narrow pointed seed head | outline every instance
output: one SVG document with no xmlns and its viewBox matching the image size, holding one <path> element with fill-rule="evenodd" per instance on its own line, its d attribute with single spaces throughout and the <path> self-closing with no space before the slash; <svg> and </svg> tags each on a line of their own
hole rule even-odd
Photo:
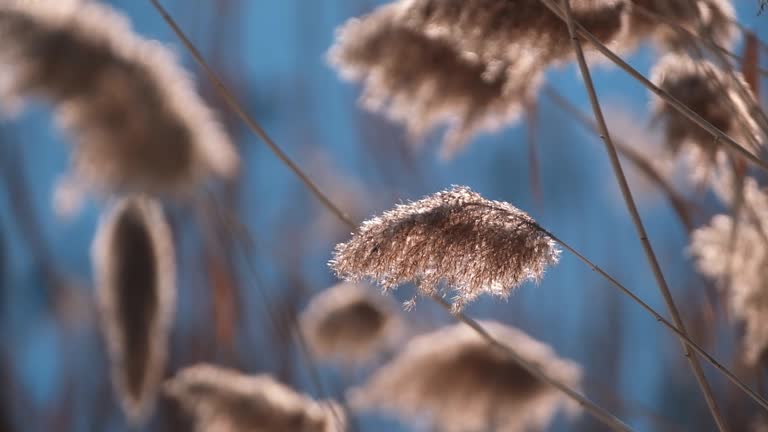
<svg viewBox="0 0 768 432">
<path fill-rule="evenodd" d="M 633 0 L 639 7 L 656 15 L 662 16 L 690 32 L 711 40 L 723 48 L 732 49 L 738 37 L 738 30 L 734 23 L 736 19 L 735 9 L 729 0 Z M 666 50 L 681 50 L 690 45 L 689 37 L 675 30 L 672 26 L 660 19 L 652 19 L 640 11 L 632 13 L 624 42 L 634 46 L 643 39 L 650 39 L 660 45 Z"/>
<path fill-rule="evenodd" d="M 354 407 L 390 412 L 400 417 L 415 421 L 430 420 L 440 431 L 459 432 L 471 430 L 494 430 L 502 432 L 520 432 L 545 429 L 559 408 L 564 407 L 578 413 L 578 407 L 556 390 L 542 382 L 506 356 L 504 352 L 491 346 L 469 327 L 459 324 L 417 337 L 408 343 L 400 354 L 374 374 L 367 383 L 351 391 L 351 400 Z M 579 387 L 581 368 L 570 361 L 558 358 L 550 348 L 514 328 L 495 322 L 482 322 L 483 326 L 498 340 L 527 361 L 537 366 L 550 376 L 572 387 Z"/>
<path fill-rule="evenodd" d="M 744 204 L 754 210 L 756 218 L 748 217 L 747 210 L 742 210 L 742 217 L 736 231 L 735 243 L 731 241 L 734 222 L 733 216 L 723 214 L 715 216 L 708 225 L 697 229 L 692 235 L 690 249 L 700 272 L 720 283 L 723 288 L 727 288 L 726 296 L 729 308 L 735 318 L 745 323 L 744 348 L 744 358 L 748 364 L 757 365 L 768 347 L 768 221 L 768 194 L 759 188 L 753 179 L 747 178 L 744 189 Z"/>
<path fill-rule="evenodd" d="M 517 286 L 528 280 L 539 280 L 548 266 L 557 262 L 559 254 L 554 241 L 540 230 L 528 215 L 508 203 L 487 200 L 467 187 L 455 187 L 395 208 L 365 222 L 348 242 L 337 245 L 330 266 L 342 278 L 353 281 L 369 279 L 386 288 L 394 288 L 401 284 L 412 281 L 417 283 L 419 293 L 428 296 L 438 293 L 438 285 L 442 281 L 455 292 L 454 308 L 457 310 L 483 293 L 506 298 Z"/>
<path fill-rule="evenodd" d="M 383 351 L 390 348 L 401 331 L 401 322 L 389 298 L 376 293 L 369 285 L 356 283 L 341 283 L 322 292 L 313 298 L 301 316 L 301 324 L 311 348 L 317 358 L 329 360 L 338 360 L 351 365 L 365 364 L 374 358 Z"/>
<path fill-rule="evenodd" d="M 58 121 L 74 138 L 72 162 L 75 173 L 99 192 L 133 192 L 154 194 L 185 195 L 212 178 L 229 178 L 236 174 L 238 163 L 236 151 L 211 111 L 200 98 L 189 75 L 181 68 L 170 50 L 153 41 L 145 40 L 133 32 L 125 18 L 107 6 L 89 1 L 32 1 L 0 0 L 0 67 L 3 77 L 0 81 L 0 95 L 5 100 L 43 99 L 54 105 Z M 76 5 L 65 8 L 57 3 Z"/>
<path fill-rule="evenodd" d="M 651 79 L 655 84 L 688 107 L 714 126 L 726 133 L 753 153 L 758 152 L 762 137 L 756 121 L 749 112 L 749 103 L 742 98 L 736 88 L 736 84 L 721 70 L 708 61 L 698 61 L 683 55 L 669 54 L 661 58 L 651 73 Z M 685 117 L 662 99 L 654 98 L 653 109 L 656 120 L 662 123 L 666 136 L 666 143 L 670 150 L 675 153 L 684 150 L 698 154 L 698 166 L 693 168 L 708 171 L 714 166 L 718 152 L 724 149 L 723 144 L 719 142 L 709 133 Z M 739 73 L 736 79 L 743 80 Z"/>
<path fill-rule="evenodd" d="M 298 393 L 267 375 L 245 375 L 233 370 L 207 364 L 199 364 L 184 369 L 165 383 L 165 390 L 168 395 L 178 401 L 184 409 L 195 417 L 197 432 L 288 432 L 336 432 L 344 430 L 345 424 L 338 425 L 338 419 L 343 419 L 343 414 L 336 403 L 321 403 Z"/>
<path fill-rule="evenodd" d="M 165 368 L 169 330 L 173 318 L 175 298 L 175 258 L 171 234 L 159 204 L 147 198 L 133 197 L 120 201 L 102 220 L 93 245 L 92 254 L 101 316 L 112 368 L 112 380 L 125 412 L 132 421 L 141 421 L 148 415 L 154 403 Z"/>
<path fill-rule="evenodd" d="M 372 111 L 384 111 L 392 120 L 403 123 L 414 141 L 420 139 L 428 132 L 443 124 L 448 126 L 443 155 L 449 156 L 458 151 L 470 137 L 478 132 L 491 131 L 514 122 L 519 118 L 523 100 L 537 88 L 541 80 L 541 69 L 525 75 L 521 74 L 513 80 L 505 73 L 489 73 L 488 68 L 471 55 L 467 55 L 448 42 L 428 37 L 419 30 L 405 26 L 395 19 L 396 4 L 382 7 L 362 19 L 352 19 L 339 29 L 336 43 L 329 53 L 330 62 L 347 78 L 364 82 L 365 92 L 363 99 L 364 106 Z"/>
</svg>

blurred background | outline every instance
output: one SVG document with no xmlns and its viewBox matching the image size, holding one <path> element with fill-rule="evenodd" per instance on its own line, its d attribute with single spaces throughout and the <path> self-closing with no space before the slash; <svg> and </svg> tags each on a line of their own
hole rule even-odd
<svg viewBox="0 0 768 432">
<path fill-rule="evenodd" d="M 612 274 L 659 311 L 666 311 L 614 180 L 602 143 L 542 90 L 535 115 L 495 134 L 482 135 L 449 161 L 439 158 L 439 133 L 421 143 L 410 143 L 400 126 L 359 108 L 360 85 L 341 80 L 325 59 L 337 26 L 384 3 L 364 0 L 207 0 L 166 0 L 165 5 L 251 113 L 268 132 L 343 209 L 360 221 L 401 201 L 418 198 L 456 184 L 467 185 L 488 198 L 512 202 Z M 112 391 L 107 359 L 95 312 L 89 248 L 103 203 L 88 201 L 82 212 L 69 219 L 56 216 L 52 200 L 55 184 L 68 167 L 68 148 L 46 105 L 33 105 L 16 120 L 0 122 L 0 145 L 3 163 L 0 190 L 0 431 L 129 431 Z M 179 261 L 179 295 L 167 375 L 199 361 L 213 362 L 246 371 L 271 373 L 309 394 L 320 396 L 291 337 L 289 323 L 271 320 L 268 309 L 289 314 L 299 313 L 313 294 L 337 282 L 327 265 L 335 244 L 348 238 L 349 229 L 338 222 L 224 105 L 148 1 L 114 0 L 108 2 L 131 18 L 137 33 L 170 44 L 196 76 L 203 95 L 218 111 L 242 153 L 244 170 L 227 198 L 254 235 L 254 252 L 249 260 L 207 247 L 188 217 L 172 211 Z M 483 298 L 466 309 L 472 317 L 495 319 L 518 327 L 585 367 L 584 389 L 589 396 L 641 431 L 674 430 L 707 431 L 715 428 L 675 337 L 566 252 L 560 264 L 550 269 L 541 283 L 522 286 L 507 302 Z M 688 233 L 660 190 L 627 164 L 631 184 L 672 291 L 696 341 L 759 389 L 763 377 L 739 366 L 739 327 L 730 321 L 716 290 L 694 270 L 687 252 Z M 661 135 L 649 125 L 649 92 L 617 68 L 604 65 L 594 69 L 594 78 L 612 130 L 653 160 L 661 152 Z M 734 431 L 745 430 L 757 417 L 758 407 L 705 365 L 710 380 Z M 547 72 L 547 84 L 587 114 L 591 112 L 578 70 L 571 64 Z M 413 335 L 452 321 L 445 312 L 423 299 L 405 317 Z M 183 431 L 191 428 L 177 407 L 163 401 L 145 431 Z M 721 209 L 717 201 L 682 180 L 674 182 L 684 195 L 700 204 L 692 215 L 693 225 L 700 225 Z M 740 22 L 768 41 L 768 16 L 758 16 L 756 1 L 735 0 Z M 325 389 L 335 395 L 353 380 L 333 365 L 319 365 Z M 367 414 L 360 419 L 364 431 L 412 431 L 392 418 Z M 559 417 L 550 430 L 600 431 L 604 428 L 585 415 L 574 423 Z M 646 74 L 658 56 L 651 47 L 641 47 L 628 61 Z M 394 294 L 402 301 L 412 297 L 412 289 L 404 286 Z"/>
</svg>

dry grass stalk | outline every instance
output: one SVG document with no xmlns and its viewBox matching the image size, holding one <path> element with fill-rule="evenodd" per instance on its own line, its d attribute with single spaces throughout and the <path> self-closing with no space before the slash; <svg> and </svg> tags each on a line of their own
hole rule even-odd
<svg viewBox="0 0 768 432">
<path fill-rule="evenodd" d="M 455 291 L 453 307 L 457 311 L 483 293 L 505 298 L 518 286 L 529 280 L 539 281 L 548 265 L 557 263 L 559 252 L 554 241 L 541 231 L 527 214 L 508 203 L 488 200 L 466 187 L 455 187 L 432 195 L 412 203 L 399 205 L 377 217 L 364 222 L 349 242 L 337 245 L 330 265 L 340 277 L 353 281 L 369 279 L 389 290 L 409 281 L 417 282 L 419 294 L 429 296 L 436 294 L 441 281 Z"/>
<path fill-rule="evenodd" d="M 402 329 L 400 321 L 390 299 L 375 292 L 369 285 L 353 283 L 339 283 L 315 296 L 301 315 L 300 322 L 308 343 L 316 358 L 328 360 L 339 360 L 346 364 L 355 365 L 366 364 L 393 345 Z"/>
<path fill-rule="evenodd" d="M 744 204 L 750 211 L 742 210 L 738 231 L 732 232 L 734 221 L 732 216 L 723 214 L 715 216 L 708 225 L 698 229 L 692 235 L 690 251 L 696 260 L 697 267 L 701 273 L 716 280 L 729 289 L 726 293 L 730 310 L 735 318 L 745 323 L 744 348 L 744 358 L 748 364 L 757 364 L 768 347 L 768 326 L 766 320 L 768 316 L 768 235 L 764 230 L 765 221 L 768 216 L 768 195 L 758 187 L 754 179 L 747 178 L 744 187 Z"/>
<path fill-rule="evenodd" d="M 493 430 L 501 432 L 519 432 L 544 429 L 560 407 L 567 407 L 573 412 L 578 412 L 578 406 L 557 390 L 544 384 L 499 350 L 491 346 L 469 327 L 458 324 L 413 339 L 396 358 L 376 372 L 367 383 L 351 392 L 353 405 L 362 408 L 384 410 L 414 421 L 430 420 L 442 432 L 463 432 L 473 430 Z M 539 367 L 550 376 L 573 387 L 579 387 L 581 368 L 572 362 L 558 358 L 551 348 L 531 338 L 519 330 L 494 322 L 482 322 L 482 326 L 494 337 L 529 362 Z"/>
<path fill-rule="evenodd" d="M 0 85 L 0 93 L 4 100 L 44 99 L 54 104 L 58 121 L 74 136 L 73 167 L 76 176 L 90 188 L 102 192 L 132 192 L 168 195 L 185 195 L 212 178 L 231 178 L 238 169 L 238 156 L 225 132 L 197 93 L 191 78 L 180 66 L 170 50 L 153 41 L 145 40 L 133 32 L 127 19 L 107 6 L 89 1 L 28 1 L 0 0 L 0 67 L 3 75 Z"/>
<path fill-rule="evenodd" d="M 180 403 L 182 407 L 193 415 L 196 421 L 196 432 L 336 432 L 344 430 L 345 425 L 338 423 L 337 418 L 343 418 L 340 408 L 335 404 L 322 404 L 298 393 L 267 375 L 246 375 L 233 370 L 207 364 L 200 364 L 183 369 L 165 384 L 165 392 Z"/>
<path fill-rule="evenodd" d="M 143 197 L 132 197 L 120 201 L 102 220 L 93 245 L 92 254 L 101 316 L 112 367 L 112 380 L 125 412 L 132 421 L 140 421 L 149 414 L 159 388 L 166 362 L 169 333 L 175 309 L 175 257 L 171 233 L 159 203 Z"/>
<path fill-rule="evenodd" d="M 339 29 L 336 43 L 329 53 L 332 64 L 348 79 L 363 81 L 365 85 L 364 106 L 373 111 L 383 111 L 393 120 L 404 124 L 413 140 L 419 140 L 428 132 L 441 125 L 448 125 L 443 152 L 444 157 L 452 155 L 474 134 L 484 131 L 493 131 L 518 119 L 522 111 L 522 101 L 535 90 L 541 80 L 541 70 L 511 83 L 505 74 L 488 75 L 482 63 L 463 55 L 461 51 L 448 42 L 431 38 L 420 31 L 406 26 L 395 19 L 396 5 L 387 5 L 360 19 L 352 19 Z M 504 89 L 512 84 L 516 86 L 515 92 Z"/>
<path fill-rule="evenodd" d="M 759 126 L 749 112 L 749 102 L 742 99 L 734 84 L 723 71 L 707 61 L 698 61 L 683 55 L 669 54 L 661 58 L 653 70 L 651 79 L 654 83 L 687 106 L 707 121 L 739 142 L 745 143 L 749 152 L 756 153 L 760 150 L 761 136 Z M 666 135 L 666 145 L 674 154 L 684 150 L 693 161 L 693 177 L 700 180 L 708 175 L 716 164 L 718 153 L 726 148 L 708 132 L 702 129 L 681 114 L 666 102 L 657 98 L 653 105 L 655 120 L 662 122 Z M 736 79 L 743 79 L 738 73 Z M 722 89 L 728 89 L 724 95 Z"/>
<path fill-rule="evenodd" d="M 733 23 L 736 19 L 735 9 L 729 0 L 631 0 L 643 11 L 636 11 L 631 14 L 629 29 L 623 42 L 631 48 L 644 39 L 651 39 L 665 49 L 681 50 L 690 45 L 686 35 L 681 33 L 661 20 L 651 18 L 648 13 L 662 17 L 682 27 L 687 31 L 697 35 L 711 40 L 719 46 L 731 50 L 736 43 L 739 33 L 738 29 Z"/>
</svg>

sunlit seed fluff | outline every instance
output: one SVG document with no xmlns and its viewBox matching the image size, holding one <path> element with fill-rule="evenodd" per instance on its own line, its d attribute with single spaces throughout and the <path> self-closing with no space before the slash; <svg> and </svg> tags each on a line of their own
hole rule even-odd
<svg viewBox="0 0 768 432">
<path fill-rule="evenodd" d="M 365 107 L 371 110 L 384 112 L 394 121 L 404 124 L 413 140 L 419 140 L 428 132 L 442 125 L 449 126 L 444 142 L 443 156 L 450 156 L 460 149 L 474 134 L 496 130 L 517 120 L 522 110 L 522 103 L 540 85 L 542 68 L 526 68 L 512 80 L 504 73 L 489 73 L 488 67 L 460 50 L 449 42 L 428 37 L 420 30 L 407 27 L 394 18 L 398 4 L 382 6 L 367 17 L 350 20 L 338 30 L 335 44 L 329 52 L 330 61 L 344 77 L 364 83 L 365 91 L 362 99 Z"/>
<path fill-rule="evenodd" d="M 734 220 L 732 216 L 723 214 L 715 216 L 708 225 L 698 229 L 692 234 L 690 252 L 695 258 L 697 267 L 701 273 L 721 283 L 724 288 L 728 288 L 727 296 L 729 308 L 735 318 L 745 323 L 744 348 L 744 359 L 750 364 L 757 364 L 768 347 L 768 243 L 768 194 L 759 188 L 753 179 L 747 178 L 744 189 L 744 201 L 746 206 L 753 210 L 759 223 L 744 209 L 736 234 L 735 243 L 731 243 Z"/>
<path fill-rule="evenodd" d="M 236 371 L 208 364 L 198 364 L 184 369 L 165 383 L 165 392 L 180 403 L 182 407 L 194 417 L 197 432 L 340 432 L 345 430 L 344 417 L 340 408 L 336 403 L 319 402 L 298 393 L 267 375 L 246 375 Z"/>
<path fill-rule="evenodd" d="M 738 38 L 738 29 L 735 25 L 736 19 L 735 9 L 729 0 L 631 0 L 638 6 L 631 15 L 629 23 L 629 31 L 625 33 L 624 43 L 633 46 L 645 39 L 650 39 L 666 50 L 678 50 L 690 45 L 690 38 L 684 33 L 678 31 L 668 23 L 656 17 L 652 19 L 642 12 L 646 12 L 666 18 L 687 31 L 711 40 L 723 48 L 732 49 Z"/>
<path fill-rule="evenodd" d="M 507 357 L 503 351 L 491 346 L 468 326 L 459 324 L 414 338 L 392 361 L 381 368 L 362 386 L 351 391 L 350 398 L 354 407 L 388 412 L 415 422 L 430 421 L 439 431 L 454 432 L 489 430 L 504 432 L 521 432 L 533 430 L 544 430 L 558 410 L 563 407 L 574 413 L 580 409 L 558 390 L 543 383 L 518 364 Z M 527 361 L 537 366 L 550 376 L 571 387 L 578 388 L 581 380 L 581 368 L 573 362 L 558 358 L 550 347 L 531 338 L 519 330 L 494 322 L 480 322 L 491 334 Z"/>
<path fill-rule="evenodd" d="M 389 298 L 377 293 L 369 285 L 356 283 L 340 283 L 322 292 L 314 297 L 300 317 L 301 325 L 311 349 L 317 358 L 327 360 L 338 360 L 349 365 L 361 365 L 369 362 L 384 351 L 392 347 L 402 329 L 396 310 Z"/>
<path fill-rule="evenodd" d="M 412 281 L 417 284 L 419 293 L 426 296 L 438 293 L 438 285 L 442 281 L 455 292 L 454 307 L 457 311 L 481 294 L 505 297 L 525 281 L 540 279 L 548 265 L 557 263 L 559 252 L 554 241 L 540 230 L 531 217 L 508 203 L 488 200 L 466 187 L 454 187 L 448 190 L 431 195 L 412 203 L 400 205 L 364 223 L 348 242 L 337 245 L 330 266 L 340 277 L 352 281 L 367 279 L 374 281 L 386 288 L 394 288 L 401 284 Z"/>
<path fill-rule="evenodd" d="M 175 308 L 175 256 L 170 229 L 165 220 L 161 206 L 155 201 L 142 197 L 131 197 L 118 202 L 102 219 L 93 244 L 92 255 L 101 319 L 112 368 L 113 384 L 125 412 L 132 421 L 141 421 L 150 413 L 159 389 L 166 363 L 169 334 Z"/>
<path fill-rule="evenodd" d="M 228 178 L 235 175 L 238 167 L 238 156 L 226 133 L 197 93 L 191 78 L 179 65 L 177 60 L 168 48 L 135 34 L 126 18 L 107 6 L 89 1 L 34 1 L 0 0 L 0 100 L 42 99 L 54 105 L 58 121 L 74 138 L 72 161 L 75 174 L 98 192 L 132 192 L 178 196 L 192 194 L 197 187 L 213 178 Z M 60 4 L 74 4 L 65 8 Z"/>
<path fill-rule="evenodd" d="M 508 63 L 513 71 L 520 64 L 530 62 L 541 70 L 553 62 L 573 58 L 573 50 L 566 25 L 539 0 L 401 0 L 398 21 L 425 32 L 430 36 L 451 41 L 463 52 L 473 53 L 485 61 L 502 61 Z M 618 40 L 627 27 L 631 3 L 627 0 L 570 0 L 574 18 L 604 43 L 611 44 L 614 40 Z M 510 80 L 523 75 L 516 73 Z M 591 48 L 585 43 L 585 49 Z"/>
<path fill-rule="evenodd" d="M 759 127 L 749 111 L 747 102 L 740 95 L 735 84 L 728 75 L 708 61 L 698 61 L 684 55 L 668 54 L 661 58 L 650 74 L 652 82 L 681 102 L 714 126 L 724 132 L 753 153 L 758 152 L 762 139 Z M 669 104 L 660 98 L 654 97 L 652 109 L 657 121 L 661 122 L 665 132 L 667 146 L 674 153 L 684 150 L 698 154 L 697 161 L 700 166 L 694 168 L 708 170 L 715 164 L 717 153 L 724 148 L 711 134 L 681 114 Z M 744 80 L 737 72 L 737 79 Z"/>
</svg>

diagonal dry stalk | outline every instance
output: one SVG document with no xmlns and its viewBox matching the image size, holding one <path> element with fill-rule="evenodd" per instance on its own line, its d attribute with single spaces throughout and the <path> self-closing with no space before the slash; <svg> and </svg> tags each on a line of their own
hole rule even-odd
<svg viewBox="0 0 768 432">
<path fill-rule="evenodd" d="M 730 150 L 742 156 L 756 166 L 768 173 L 768 162 L 761 159 L 749 151 L 741 144 L 703 118 L 687 106 L 664 90 L 654 84 L 642 74 L 622 59 L 614 52 L 603 44 L 599 39 L 587 30 L 578 22 L 573 22 L 574 29 L 577 34 L 588 41 L 594 48 L 665 102 L 682 115 L 712 135 L 715 141 L 725 143 Z M 567 19 L 560 7 L 554 0 L 539 0 L 553 13 L 566 23 Z"/>
<path fill-rule="evenodd" d="M 677 308 L 646 231 L 624 173 L 614 144 L 608 130 L 585 57 L 579 39 L 576 35 L 570 4 L 570 0 L 561 0 L 569 33 L 586 89 L 589 95 L 590 102 L 609 156 L 614 173 L 626 205 L 634 224 L 657 283 L 669 311 L 677 328 L 687 337 L 684 323 Z M 728 429 L 697 356 L 691 354 L 690 348 L 681 340 L 682 347 L 719 430 L 724 432 Z"/>
<path fill-rule="evenodd" d="M 676 326 L 664 318 L 646 303 L 602 269 L 590 261 L 576 250 L 549 232 L 539 227 L 545 233 L 572 253 L 594 271 L 628 296 L 668 329 L 679 335 L 691 349 L 700 355 L 722 373 L 734 384 L 765 409 L 768 410 L 768 402 L 743 382 L 733 373 L 680 331 Z M 251 118 L 218 78 L 214 72 L 172 18 L 156 0 L 150 0 L 168 24 L 191 51 L 195 59 L 206 72 L 208 79 L 217 84 L 216 89 L 227 101 L 231 109 L 235 110 L 252 130 L 261 137 L 266 136 L 255 120 Z M 302 171 L 294 164 L 290 166 L 303 182 L 306 178 L 305 184 L 326 207 L 343 222 L 352 228 L 356 228 L 357 224 L 348 217 L 329 200 L 315 187 L 309 185 L 314 185 Z M 605 410 L 588 401 L 587 407 L 594 407 L 596 416 L 600 417 Z M 457 319 L 472 321 L 465 314 L 457 314 Z M 284 155 L 272 140 L 270 148 Z M 620 420 L 616 419 L 611 423 L 624 424 Z"/>
<path fill-rule="evenodd" d="M 645 156 L 625 143 L 614 139 L 617 151 L 628 160 L 664 193 L 688 234 L 693 231 L 693 223 L 691 211 L 694 204 L 689 202 L 673 187 Z M 599 136 L 600 132 L 598 125 L 585 114 L 550 86 L 544 86 L 544 92 L 552 101 L 586 128 Z"/>
</svg>

